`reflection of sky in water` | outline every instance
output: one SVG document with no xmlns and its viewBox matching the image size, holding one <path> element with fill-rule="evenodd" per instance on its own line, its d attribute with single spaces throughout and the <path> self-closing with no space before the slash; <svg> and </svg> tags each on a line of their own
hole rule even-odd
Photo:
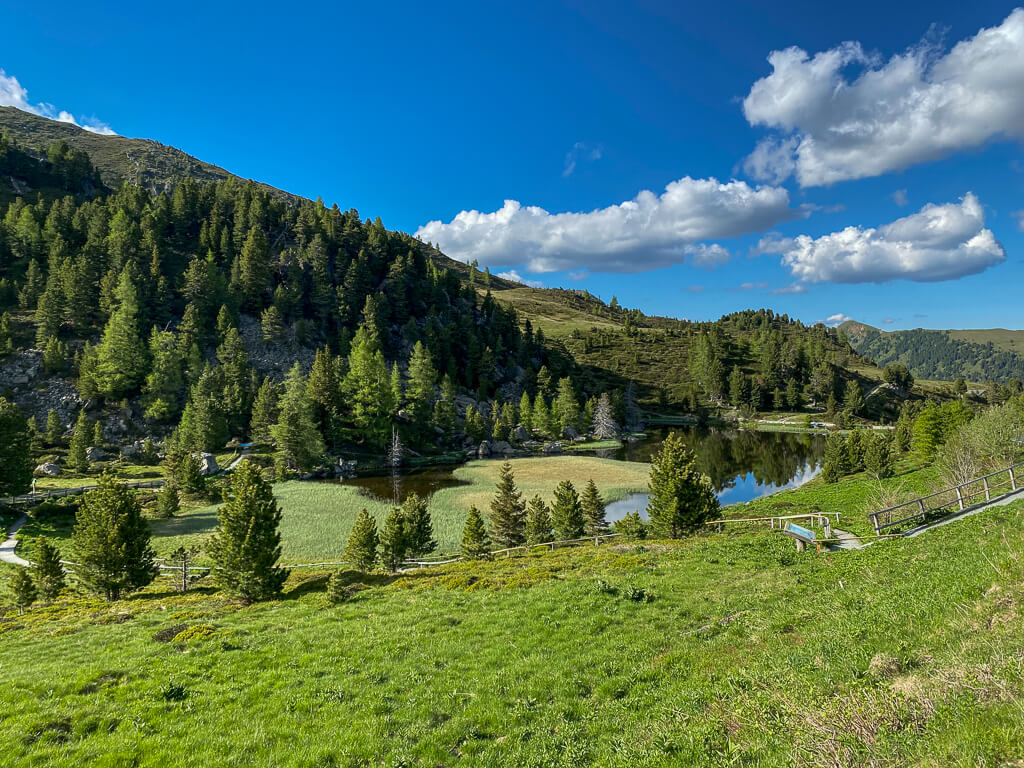
<svg viewBox="0 0 1024 768">
<path fill-rule="evenodd" d="M 804 465 L 790 481 L 782 485 L 759 484 L 751 472 L 736 477 L 732 486 L 725 488 L 717 494 L 723 506 L 747 502 L 786 489 L 799 487 L 819 474 L 822 469 L 814 462 Z M 619 501 L 610 503 L 606 508 L 606 518 L 610 523 L 622 518 L 630 512 L 639 510 L 642 517 L 646 518 L 646 506 L 649 494 L 636 492 Z"/>
</svg>

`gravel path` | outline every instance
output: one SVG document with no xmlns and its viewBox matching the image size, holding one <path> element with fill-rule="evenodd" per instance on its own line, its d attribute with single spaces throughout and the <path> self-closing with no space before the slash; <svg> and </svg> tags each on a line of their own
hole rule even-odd
<svg viewBox="0 0 1024 768">
<path fill-rule="evenodd" d="M 17 532 L 27 520 L 27 515 L 23 513 L 13 524 L 7 532 L 7 537 L 0 546 L 0 561 L 22 566 L 30 566 L 29 562 L 20 557 L 15 554 L 15 549 L 18 543 L 16 536 Z"/>
</svg>

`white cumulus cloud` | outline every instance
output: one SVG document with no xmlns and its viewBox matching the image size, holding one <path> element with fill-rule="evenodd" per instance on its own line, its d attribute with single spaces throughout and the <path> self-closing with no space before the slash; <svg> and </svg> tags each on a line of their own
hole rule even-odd
<svg viewBox="0 0 1024 768">
<path fill-rule="evenodd" d="M 461 261 L 478 260 L 481 265 L 522 266 L 532 272 L 586 269 L 609 272 L 641 272 L 688 260 L 704 268 L 729 260 L 728 251 L 720 245 L 703 242 L 712 239 L 735 237 L 768 229 L 779 223 L 806 215 L 802 208 L 790 208 L 788 191 L 776 186 L 752 186 L 742 181 L 721 182 L 714 178 L 700 179 L 685 177 L 669 184 L 660 196 L 644 189 L 632 200 L 589 212 L 551 213 L 537 206 L 524 206 L 514 200 L 506 200 L 501 209 L 488 213 L 473 210 L 460 212 L 450 222 L 430 221 L 414 234 L 423 241 L 435 242 L 444 253 Z"/>
<path fill-rule="evenodd" d="M 778 182 L 794 173 L 801 186 L 819 186 L 845 180 L 875 176 L 944 157 L 959 150 L 976 147 L 994 138 L 1024 139 L 1024 8 L 1015 9 L 997 27 L 985 28 L 946 52 L 927 40 L 884 62 L 868 53 L 855 41 L 812 55 L 797 47 L 773 51 L 768 58 L 773 73 L 755 82 L 742 104 L 748 122 L 777 130 L 777 134 L 761 141 L 745 162 L 745 170 L 756 178 Z"/>
<path fill-rule="evenodd" d="M 992 232 L 984 227 L 984 210 L 975 195 L 967 193 L 960 202 L 941 205 L 929 204 L 916 213 L 877 228 L 848 227 L 843 230 L 816 238 L 805 235 L 774 241 L 782 255 L 781 261 L 801 283 L 880 283 L 898 279 L 925 282 L 948 280 L 979 273 L 1006 260 L 1005 251 Z M 762 241 L 762 252 L 771 252 L 771 246 Z"/>
<path fill-rule="evenodd" d="M 22 86 L 16 77 L 7 74 L 4 70 L 0 68 L 0 106 L 6 106 L 15 107 L 23 111 L 58 121 L 72 124 L 94 133 L 105 135 L 116 135 L 109 125 L 94 119 L 84 119 L 80 122 L 70 113 L 64 110 L 58 110 L 51 104 L 43 102 L 34 104 L 29 101 L 27 89 Z"/>
<path fill-rule="evenodd" d="M 853 318 L 843 313 L 838 313 L 828 317 L 824 320 L 824 324 L 830 327 L 836 327 L 847 321 L 853 320 Z"/>
</svg>

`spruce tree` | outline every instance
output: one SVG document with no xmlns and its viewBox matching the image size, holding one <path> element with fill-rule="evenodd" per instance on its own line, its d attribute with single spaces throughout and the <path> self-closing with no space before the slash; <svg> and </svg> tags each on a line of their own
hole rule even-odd
<svg viewBox="0 0 1024 768">
<path fill-rule="evenodd" d="M 87 450 L 93 436 L 93 430 L 87 419 L 84 408 L 80 412 L 73 430 L 70 442 L 68 460 L 71 466 L 76 472 L 83 473 L 87 472 L 91 466 L 87 456 Z"/>
<path fill-rule="evenodd" d="M 203 494 L 206 489 L 206 478 L 202 475 L 200 459 L 192 451 L 187 451 L 175 460 L 172 467 L 171 476 L 180 489 L 186 493 L 193 494 Z"/>
<path fill-rule="evenodd" d="M 433 552 L 437 547 L 437 543 L 433 536 L 432 520 L 428 508 L 428 503 L 426 499 L 422 499 L 415 493 L 411 493 L 403 504 L 403 518 L 406 529 L 406 539 L 407 556 L 414 558 L 419 558 Z"/>
<path fill-rule="evenodd" d="M 556 487 L 554 501 L 551 507 L 551 519 L 555 534 L 558 540 L 569 540 L 581 538 L 584 534 L 586 520 L 578 493 L 570 480 L 564 480 Z"/>
<path fill-rule="evenodd" d="M 464 528 L 461 547 L 462 555 L 467 558 L 483 558 L 489 556 L 491 548 L 491 541 L 482 515 L 476 507 L 472 506 L 469 511 Z"/>
<path fill-rule="evenodd" d="M 407 548 L 407 530 L 402 509 L 394 506 L 386 519 L 384 526 L 380 533 L 379 540 L 379 553 L 382 564 L 389 572 L 396 572 L 406 558 Z"/>
<path fill-rule="evenodd" d="M 848 410 L 852 414 L 857 416 L 864 407 L 864 400 L 859 382 L 855 379 L 851 379 L 846 386 L 843 403 L 844 409 Z"/>
<path fill-rule="evenodd" d="M 558 387 L 558 393 L 553 407 L 558 423 L 558 436 L 562 436 L 567 427 L 575 429 L 578 425 L 580 414 L 579 404 L 571 380 L 567 377 L 559 380 Z"/>
<path fill-rule="evenodd" d="M 719 516 L 719 503 L 709 478 L 696 469 L 694 455 L 686 447 L 680 435 L 672 432 L 665 440 L 659 452 L 652 458 L 650 476 L 650 495 L 647 510 L 653 535 L 662 538 L 677 538 L 695 531 L 705 522 Z"/>
<path fill-rule="evenodd" d="M 436 371 L 431 361 L 429 353 L 421 341 L 417 341 L 410 356 L 408 372 L 409 376 L 409 382 L 405 394 L 413 423 L 417 430 L 422 432 L 427 425 L 431 414 L 434 397 L 434 387 L 437 377 Z"/>
<path fill-rule="evenodd" d="M 327 451 L 314 420 L 314 409 L 300 363 L 295 363 L 285 380 L 285 390 L 280 402 L 280 411 L 277 423 L 271 430 L 274 439 L 278 449 L 286 458 L 290 465 L 301 471 L 307 471 L 315 467 Z"/>
<path fill-rule="evenodd" d="M 525 506 L 521 494 L 516 488 L 512 466 L 507 460 L 501 467 L 495 496 L 491 503 L 490 522 L 494 541 L 504 548 L 517 546 L 525 540 Z"/>
<path fill-rule="evenodd" d="M 0 315 L 0 357 L 6 356 L 14 351 L 13 331 L 12 331 L 10 314 L 5 312 Z"/>
<path fill-rule="evenodd" d="M 349 357 L 349 370 L 344 379 L 343 390 L 347 396 L 354 423 L 359 432 L 359 436 L 378 448 L 384 446 L 391 435 L 391 417 L 394 410 L 392 399 L 390 374 L 377 341 L 373 334 L 363 326 L 356 331 Z"/>
<path fill-rule="evenodd" d="M 378 533 L 375 520 L 364 507 L 358 515 L 348 540 L 345 552 L 345 556 L 357 570 L 366 572 L 372 568 L 377 559 Z"/>
<path fill-rule="evenodd" d="M 23 614 L 26 609 L 30 607 L 37 597 L 36 587 L 27 569 L 18 567 L 11 572 L 8 578 L 8 593 L 14 605 L 18 608 L 19 614 Z"/>
<path fill-rule="evenodd" d="M 549 507 L 539 495 L 535 495 L 530 501 L 527 507 L 525 529 L 526 543 L 532 545 L 553 541 L 554 535 Z"/>
<path fill-rule="evenodd" d="M 284 336 L 284 329 L 280 311 L 275 305 L 271 305 L 261 313 L 261 327 L 262 337 L 265 342 L 272 342 L 276 341 Z"/>
<path fill-rule="evenodd" d="M 605 514 L 605 503 L 592 479 L 589 479 L 581 498 L 581 504 L 585 519 L 585 532 L 587 536 L 596 536 L 608 534 L 609 526 Z"/>
<path fill-rule="evenodd" d="M 144 398 L 144 417 L 154 421 L 169 421 L 180 413 L 180 394 L 184 385 L 184 379 L 182 373 L 182 358 L 175 335 L 169 331 L 161 331 L 154 327 L 149 340 L 149 355 L 152 361 L 152 366 L 143 386 L 142 391 Z"/>
<path fill-rule="evenodd" d="M 48 373 L 60 373 L 67 369 L 69 362 L 67 345 L 55 336 L 51 335 L 47 339 L 45 343 L 43 358 L 43 368 Z"/>
<path fill-rule="evenodd" d="M 148 525 L 142 515 L 136 493 L 110 475 L 100 477 L 98 489 L 83 494 L 71 540 L 72 559 L 75 563 L 75 576 L 86 588 L 111 600 L 117 600 L 123 595 L 148 585 L 157 574 Z"/>
<path fill-rule="evenodd" d="M 105 443 L 105 436 L 102 421 L 101 419 L 97 418 L 93 424 L 92 445 L 98 447 L 102 447 Z"/>
<path fill-rule="evenodd" d="M 258 226 L 253 226 L 249 231 L 238 260 L 239 272 L 239 287 L 242 293 L 244 305 L 247 309 L 256 310 L 261 306 L 263 297 L 270 286 L 271 271 L 269 246 L 265 234 Z"/>
<path fill-rule="evenodd" d="M 869 437 L 864 453 L 864 464 L 867 471 L 878 480 L 893 476 L 892 442 L 889 435 L 883 434 L 874 434 Z"/>
<path fill-rule="evenodd" d="M 519 408 L 519 424 L 526 429 L 528 433 L 532 431 L 532 409 L 531 400 L 528 392 L 524 391 L 520 399 Z"/>
<path fill-rule="evenodd" d="M 146 368 L 145 349 L 139 334 L 139 296 L 131 270 L 127 266 L 121 274 L 116 293 L 116 307 L 106 325 L 96 355 L 95 369 L 92 376 L 99 393 L 110 399 L 118 398 L 134 390 L 142 380 Z"/>
<path fill-rule="evenodd" d="M 307 384 L 309 398 L 312 404 L 316 422 L 322 436 L 329 441 L 333 441 L 340 417 L 341 405 L 340 383 L 338 367 L 328 347 L 325 346 L 317 350 Z"/>
<path fill-rule="evenodd" d="M 288 572 L 276 565 L 281 553 L 279 527 L 281 511 L 274 498 L 271 486 L 262 476 L 260 468 L 254 462 L 244 461 L 233 472 L 230 480 L 228 499 L 218 510 L 218 526 L 210 541 L 209 551 L 218 567 L 214 572 L 214 577 L 223 590 L 232 596 L 246 602 L 265 600 L 279 595 Z"/>
<path fill-rule="evenodd" d="M 37 590 L 43 600 L 51 601 L 57 598 L 65 586 L 65 577 L 58 549 L 44 536 L 40 536 L 35 545 L 34 568 L 34 574 Z"/>
</svg>

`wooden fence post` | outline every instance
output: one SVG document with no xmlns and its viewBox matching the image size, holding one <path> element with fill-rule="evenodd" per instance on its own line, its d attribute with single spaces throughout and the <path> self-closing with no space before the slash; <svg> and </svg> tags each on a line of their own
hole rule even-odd
<svg viewBox="0 0 1024 768">
<path fill-rule="evenodd" d="M 965 509 L 965 505 L 963 496 L 961 486 L 957 486 L 955 490 L 957 494 L 959 505 L 961 511 Z"/>
<path fill-rule="evenodd" d="M 1015 491 L 1017 490 L 1017 486 L 1015 476 L 1014 469 L 1012 466 L 1008 469 L 1010 477 L 1012 490 Z"/>
<path fill-rule="evenodd" d="M 986 476 L 983 480 L 985 491 L 986 501 L 991 501 L 990 489 L 989 482 Z"/>
</svg>

